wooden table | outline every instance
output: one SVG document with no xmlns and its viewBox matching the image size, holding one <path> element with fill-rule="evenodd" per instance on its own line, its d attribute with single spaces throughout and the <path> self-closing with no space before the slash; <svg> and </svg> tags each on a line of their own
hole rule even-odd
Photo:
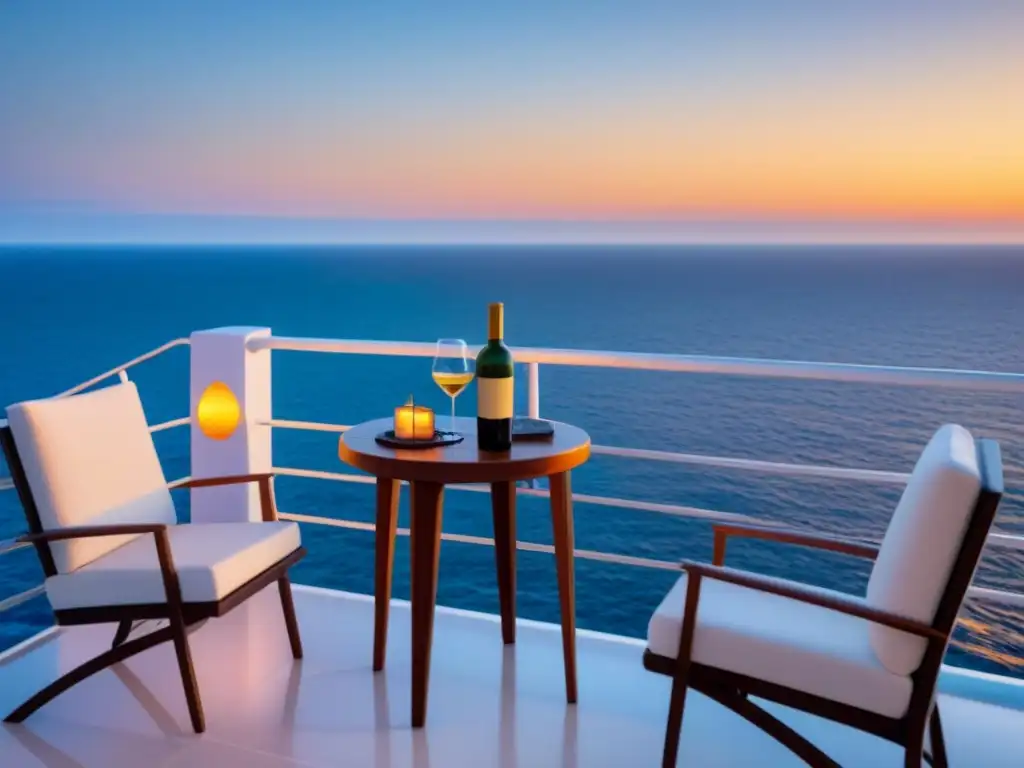
<svg viewBox="0 0 1024 768">
<path fill-rule="evenodd" d="M 476 445 L 475 418 L 458 418 L 456 428 L 466 436 L 462 443 L 449 447 L 399 451 L 376 444 L 374 436 L 393 427 L 391 418 L 362 423 L 345 432 L 338 443 L 341 460 L 376 476 L 375 616 L 373 670 L 378 671 L 384 667 L 400 482 L 410 482 L 411 495 L 412 725 L 420 728 L 425 721 L 441 535 L 443 488 L 448 483 L 490 483 L 502 633 L 505 644 L 515 642 L 516 481 L 548 476 L 560 605 L 567 702 L 574 703 L 577 697 L 575 659 L 574 538 L 570 471 L 584 463 L 590 456 L 590 438 L 584 430 L 558 422 L 551 440 L 514 442 L 510 452 L 498 454 L 479 452 Z"/>
</svg>

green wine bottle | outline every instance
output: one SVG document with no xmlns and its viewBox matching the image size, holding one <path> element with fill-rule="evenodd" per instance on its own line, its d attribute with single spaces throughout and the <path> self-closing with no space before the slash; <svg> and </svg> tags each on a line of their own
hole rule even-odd
<svg viewBox="0 0 1024 768">
<path fill-rule="evenodd" d="M 503 303 L 493 303 L 489 305 L 488 342 L 481 350 L 476 359 L 477 401 L 477 427 L 478 449 L 489 452 L 503 452 L 511 449 L 514 391 L 514 367 L 512 354 L 503 341 Z"/>
</svg>

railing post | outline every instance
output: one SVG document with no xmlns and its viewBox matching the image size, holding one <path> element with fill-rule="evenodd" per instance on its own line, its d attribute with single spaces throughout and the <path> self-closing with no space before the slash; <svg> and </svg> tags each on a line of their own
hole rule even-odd
<svg viewBox="0 0 1024 768">
<path fill-rule="evenodd" d="M 535 362 L 526 363 L 527 369 L 528 418 L 535 419 L 540 418 L 539 363 Z"/>
<path fill-rule="evenodd" d="M 250 351 L 246 342 L 253 338 L 270 336 L 270 329 L 253 327 L 226 327 L 195 332 L 191 336 L 190 401 L 191 431 L 191 477 L 197 478 L 269 472 L 272 468 L 271 440 L 271 354 L 269 349 Z M 191 489 L 191 518 L 194 523 L 261 521 L 258 486 L 254 483 Z"/>
<path fill-rule="evenodd" d="M 535 362 L 526 363 L 527 375 L 527 416 L 532 419 L 536 419 L 540 418 L 540 402 L 539 363 Z M 528 481 L 527 486 L 534 489 L 543 489 L 544 483 L 542 478 L 535 478 Z"/>
</svg>

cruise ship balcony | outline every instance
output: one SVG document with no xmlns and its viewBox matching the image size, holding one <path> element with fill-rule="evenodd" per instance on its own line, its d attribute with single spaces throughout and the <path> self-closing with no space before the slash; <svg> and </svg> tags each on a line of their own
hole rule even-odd
<svg viewBox="0 0 1024 768">
<path fill-rule="evenodd" d="M 513 644 L 499 615 L 437 605 L 429 660 L 429 715 L 420 728 L 415 721 L 415 626 L 409 601 L 391 599 L 386 664 L 375 672 L 377 616 L 374 596 L 305 583 L 296 575 L 292 592 L 304 653 L 295 660 L 277 585 L 269 585 L 226 613 L 194 624 L 187 639 L 205 716 L 205 730 L 196 734 L 183 688 L 180 661 L 170 641 L 156 645 L 83 679 L 20 721 L 0 724 L 0 768 L 59 768 L 369 766 L 630 768 L 662 764 L 673 679 L 644 669 L 646 639 L 574 628 L 577 701 L 567 702 L 565 626 L 517 617 Z M 352 426 L 287 418 L 270 408 L 271 350 L 431 358 L 434 344 L 279 337 L 264 328 L 217 328 L 175 340 L 54 397 L 63 398 L 134 377 L 134 368 L 177 347 L 189 347 L 189 415 L 149 425 L 150 433 L 189 430 L 191 474 L 167 483 L 189 495 L 189 523 L 258 522 L 268 499 L 255 487 L 188 487 L 191 481 L 228 475 L 272 475 L 340 483 L 373 484 L 374 478 L 364 473 L 283 466 L 272 458 L 271 436 L 274 430 L 342 437 Z M 540 366 L 552 365 L 840 382 L 1024 393 L 1024 374 L 513 347 L 517 363 L 526 364 L 524 415 L 540 419 Z M 963 668 L 947 656 L 938 676 L 937 693 L 948 764 L 954 768 L 1018 768 L 1024 764 L 1024 679 Z M 772 737 L 696 689 L 689 692 L 676 765 L 700 767 L 799 766 L 807 763 Z M 0 653 L 0 714 L 7 714 L 73 668 L 107 651 L 122 628 L 112 622 L 79 626 L 51 626 Z M 831 481 L 905 485 L 910 475 L 895 471 L 780 462 L 593 444 L 591 455 L 812 479 L 824 487 Z M 750 696 L 758 704 L 843 766 L 905 766 L 904 748 L 860 730 Z M 766 523 L 755 516 L 672 503 L 597 495 L 582 485 L 568 492 L 579 513 L 590 505 L 713 523 Z M 303 545 L 315 555 L 320 532 L 352 534 L 345 541 L 373 552 L 375 527 L 370 512 L 349 520 L 322 509 L 281 507 L 278 518 L 301 525 Z M 677 573 L 690 552 L 679 551 L 677 560 L 573 547 L 576 561 Z M 966 598 L 1019 618 L 1024 600 L 1012 577 L 996 584 L 973 581 Z M 44 585 L 11 589 L 0 580 L 0 622 L 10 608 L 48 600 Z M 1024 537 L 1000 528 L 998 517 L 984 550 L 1017 556 L 1024 551 Z M 222 415 L 226 410 L 238 416 L 229 439 L 202 423 L 204 408 Z M 542 481 L 519 481 L 516 496 L 537 503 L 558 493 Z M 446 530 L 442 547 L 495 546 L 495 539 Z M 0 542 L 0 554 L 26 559 L 33 545 L 13 538 Z M 514 536 L 520 552 L 560 555 L 556 546 Z M 168 621 L 156 618 L 132 626 L 132 640 L 166 629 Z M 1011 460 L 1019 451 L 1002 440 L 1009 478 L 1021 476 Z M 449 488 L 471 498 L 487 487 L 461 482 Z M 399 527 L 399 554 L 411 531 Z M 768 521 L 771 529 L 790 535 L 792 528 Z M 13 494 L 14 482 L 0 478 L 0 489 Z M 365 504 L 373 510 L 372 491 L 366 487 Z"/>
<path fill-rule="evenodd" d="M 393 603 L 387 668 L 372 672 L 373 601 L 366 596 L 297 585 L 294 597 L 306 651 L 303 661 L 293 662 L 275 589 L 263 593 L 222 618 L 211 620 L 189 637 L 207 716 L 207 732 L 193 735 L 171 645 L 159 645 L 72 688 L 21 724 L 0 727 L 0 750 L 5 768 L 135 768 L 142 766 L 285 768 L 289 766 L 390 766 L 491 768 L 536 767 L 625 768 L 660 765 L 670 687 L 668 679 L 642 669 L 643 640 L 578 631 L 579 701 L 565 704 L 560 633 L 558 626 L 519 620 L 517 643 L 503 646 L 498 617 L 438 607 L 431 675 L 430 716 L 424 729 L 410 728 L 410 614 L 406 603 Z M 1018 768 L 1024 761 L 1024 682 L 946 668 L 939 682 L 949 764 L 966 768 Z M 678 765 L 706 768 L 786 767 L 804 764 L 765 734 L 711 700 L 691 694 Z M 110 646 L 114 625 L 53 630 L 9 652 L 0 663 L 0 706 L 9 710 L 60 673 Z M 767 705 L 772 712 L 822 748 L 842 766 L 874 768 L 903 765 L 902 750 L 882 740 L 810 716 Z"/>
</svg>

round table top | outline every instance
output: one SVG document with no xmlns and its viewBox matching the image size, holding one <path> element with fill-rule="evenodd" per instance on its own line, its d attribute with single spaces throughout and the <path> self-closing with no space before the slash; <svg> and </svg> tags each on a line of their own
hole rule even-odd
<svg viewBox="0 0 1024 768">
<path fill-rule="evenodd" d="M 554 422 L 554 435 L 550 439 L 539 440 L 513 441 L 511 450 L 504 453 L 488 453 L 477 449 L 476 418 L 458 417 L 455 424 L 456 430 L 466 436 L 461 443 L 449 446 L 420 449 L 396 449 L 380 445 L 374 440 L 377 435 L 393 428 L 393 419 L 387 418 L 362 423 L 346 431 L 339 440 L 339 457 L 346 463 L 379 477 L 410 481 L 449 483 L 476 483 L 509 482 L 553 475 L 568 471 L 584 463 L 590 456 L 590 437 L 583 429 L 560 422 Z M 450 419 L 443 419 L 442 427 L 450 424 Z"/>
</svg>

